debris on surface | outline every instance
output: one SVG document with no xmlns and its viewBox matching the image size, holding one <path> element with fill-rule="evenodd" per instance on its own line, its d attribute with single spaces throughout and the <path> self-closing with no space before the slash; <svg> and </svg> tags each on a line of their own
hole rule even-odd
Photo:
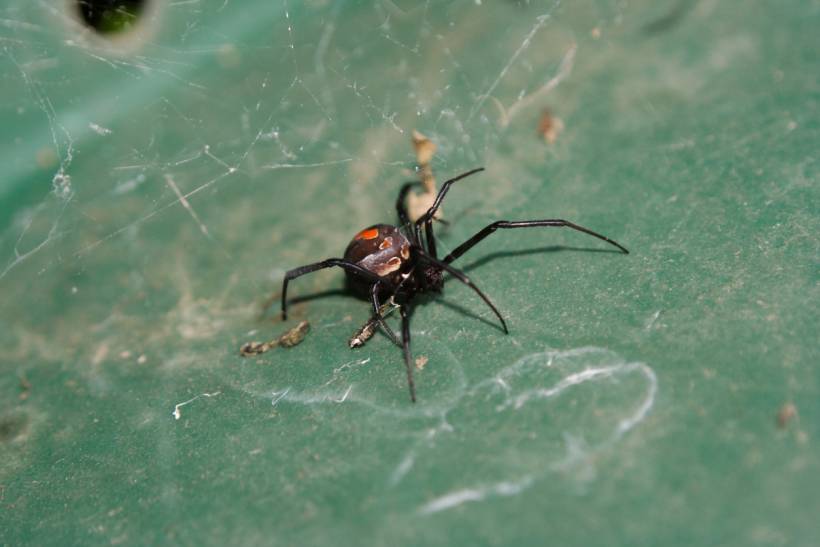
<svg viewBox="0 0 820 547">
<path fill-rule="evenodd" d="M 425 213 L 432 205 L 436 196 L 436 184 L 430 164 L 437 148 L 435 144 L 424 135 L 414 129 L 412 136 L 412 140 L 416 155 L 417 162 L 420 174 L 423 191 L 418 194 L 411 192 L 407 195 L 407 207 L 409 216 L 411 221 L 415 221 Z M 440 207 L 433 218 L 441 219 L 442 210 Z"/>
<path fill-rule="evenodd" d="M 371 319 L 360 328 L 349 340 L 349 346 L 351 349 L 363 346 L 375 333 L 376 328 L 378 324 L 375 320 Z"/>
<path fill-rule="evenodd" d="M 31 391 L 32 386 L 29 380 L 24 376 L 20 376 L 20 387 L 21 391 L 18 398 L 22 401 L 26 400 L 29 396 Z"/>
<path fill-rule="evenodd" d="M 547 143 L 551 145 L 555 143 L 559 135 L 564 130 L 564 124 L 561 119 L 553 115 L 548 109 L 544 109 L 539 120 L 538 129 L 538 134 L 544 138 Z"/>
<path fill-rule="evenodd" d="M 378 326 L 378 321 L 372 316 L 349 340 L 349 347 L 352 349 L 363 346 L 375 333 Z M 395 310 L 399 306 L 391 299 L 381 305 L 379 309 L 379 313 L 384 318 Z"/>
<path fill-rule="evenodd" d="M 242 345 L 240 349 L 240 355 L 244 357 L 261 354 L 279 346 L 289 348 L 297 345 L 303 341 L 310 329 L 309 321 L 300 321 L 300 323 L 277 338 L 267 342 L 249 342 Z"/>
<path fill-rule="evenodd" d="M 412 134 L 412 140 L 414 148 L 416 152 L 417 161 L 422 172 L 422 182 L 427 193 L 435 193 L 435 181 L 432 175 L 430 164 L 437 148 L 435 144 L 424 135 L 418 131 L 414 130 Z"/>
<path fill-rule="evenodd" d="M 786 428 L 791 421 L 797 416 L 797 411 L 796 407 L 793 403 L 789 402 L 782 405 L 777 415 L 777 424 L 780 429 Z"/>
<path fill-rule="evenodd" d="M 203 393 L 181 403 L 176 404 L 172 413 L 175 420 L 179 420 L 181 417 L 181 407 L 189 404 L 199 399 L 204 397 L 208 398 L 215 397 L 221 394 L 221 391 L 218 391 L 210 393 Z"/>
<path fill-rule="evenodd" d="M 429 360 L 427 356 L 420 356 L 415 359 L 415 365 L 418 370 L 423 370 Z"/>
<path fill-rule="evenodd" d="M 283 347 L 292 347 L 302 342 L 311 328 L 308 321 L 305 320 L 300 322 L 297 326 L 283 334 L 279 339 L 279 344 Z"/>
</svg>

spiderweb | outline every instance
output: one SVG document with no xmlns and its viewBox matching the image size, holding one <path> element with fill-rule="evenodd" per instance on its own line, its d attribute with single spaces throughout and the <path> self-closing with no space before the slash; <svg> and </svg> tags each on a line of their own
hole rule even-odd
<svg viewBox="0 0 820 547">
<path fill-rule="evenodd" d="M 198 407 L 217 405 L 233 393 L 276 407 L 348 400 L 395 416 L 387 399 L 376 401 L 361 394 L 372 376 L 357 377 L 370 354 L 342 358 L 303 346 L 288 353 L 290 358 L 318 361 L 324 366 L 308 374 L 280 369 L 278 378 L 235 370 L 239 345 L 258 331 L 281 328 L 257 321 L 260 302 L 276 288 L 287 268 L 341 253 L 351 234 L 368 223 L 394 220 L 393 201 L 400 182 L 415 178 L 411 133 L 418 128 L 439 146 L 433 166 L 439 180 L 483 164 L 492 173 L 445 210 L 456 219 L 478 209 L 481 217 L 452 228 L 455 242 L 476 230 L 486 220 L 527 206 L 529 191 L 542 185 L 543 168 L 521 158 L 560 155 L 537 131 L 544 108 L 558 105 L 571 112 L 573 92 L 562 95 L 586 50 L 623 24 L 625 2 L 584 1 L 569 11 L 559 2 L 340 2 L 257 2 L 181 0 L 156 4 L 127 38 L 99 37 L 76 19 L 71 2 L 14 1 L 0 7 L 0 125 L 3 133 L 0 226 L 0 286 L 4 292 L 3 315 L 15 321 L 1 334 L 5 359 L 53 363 L 81 377 L 93 394 L 117 391 L 121 375 L 105 366 L 146 367 L 171 380 L 166 391 L 155 396 L 156 419 L 184 420 Z M 626 376 L 630 396 L 603 402 L 613 421 L 585 441 L 592 452 L 620 439 L 651 406 L 657 382 L 650 368 L 592 349 L 593 382 Z M 387 484 L 400 484 L 424 455 L 429 432 L 446 435 L 444 424 L 464 400 L 483 405 L 482 393 L 495 376 L 466 380 L 459 364 L 439 386 L 445 401 L 422 422 L 403 421 L 405 442 L 384 477 Z M 366 315 L 366 307 L 350 313 L 350 300 L 333 296 L 319 313 L 311 302 L 312 337 L 343 341 Z M 571 450 L 559 439 L 550 441 L 555 460 L 511 478 L 503 473 L 473 496 L 500 496 L 525 488 L 564 461 Z M 476 489 L 470 483 L 446 485 L 456 493 L 420 508 L 421 513 L 441 511 Z M 340 285 L 330 272 L 300 281 L 300 292 L 320 291 Z M 544 382 L 545 389 L 584 372 L 573 353 L 567 371 Z M 389 396 L 405 405 L 398 351 L 377 350 L 396 359 L 396 388 Z M 418 324 L 413 333 L 422 342 L 428 331 Z"/>
<path fill-rule="evenodd" d="M 252 222 L 279 217 L 282 211 L 298 209 L 288 189 L 298 184 L 309 201 L 312 187 L 329 178 L 339 180 L 336 206 L 317 215 L 326 227 L 332 218 L 372 218 L 374 210 L 386 211 L 394 184 L 378 184 L 409 173 L 413 158 L 408 143 L 412 128 L 423 128 L 439 145 L 438 168 L 444 172 L 486 161 L 520 112 L 555 89 L 572 71 L 577 37 L 550 24 L 561 4 L 509 3 L 499 8 L 464 1 L 433 9 L 429 2 L 402 6 L 388 1 L 348 7 L 317 2 L 303 6 L 278 3 L 245 9 L 229 2 L 169 2 L 150 12 L 134 38 L 111 41 L 97 36 L 75 18 L 72 3 L 20 2 L 3 7 L 0 40 L 5 91 L 2 118 L 8 140 L 4 150 L 4 199 L 13 206 L 3 207 L 1 280 L 27 264 L 34 271 L 80 267 L 89 257 L 138 239 L 155 224 L 192 224 L 200 239 L 194 246 L 217 247 L 237 259 L 240 248 L 228 249 L 231 237 L 254 238 L 252 226 L 235 227 L 235 215 Z M 461 47 L 486 31 L 494 33 L 492 63 L 484 56 L 464 56 Z M 516 28 L 498 28 L 478 16 L 487 10 L 500 10 L 517 21 Z M 604 22 L 611 22 L 617 11 L 603 1 L 594 10 Z M 249 216 L 244 204 L 262 198 L 267 208 Z"/>
</svg>

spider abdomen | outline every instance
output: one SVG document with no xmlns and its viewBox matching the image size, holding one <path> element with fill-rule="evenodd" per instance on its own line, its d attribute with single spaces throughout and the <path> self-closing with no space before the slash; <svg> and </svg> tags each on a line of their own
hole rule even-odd
<svg viewBox="0 0 820 547">
<path fill-rule="evenodd" d="M 397 282 L 403 268 L 410 258 L 410 243 L 407 238 L 397 227 L 385 224 L 377 224 L 364 229 L 355 235 L 345 251 L 344 259 L 354 263 L 388 281 Z M 354 289 L 367 289 L 372 283 L 353 273 L 348 270 L 347 277 Z"/>
</svg>

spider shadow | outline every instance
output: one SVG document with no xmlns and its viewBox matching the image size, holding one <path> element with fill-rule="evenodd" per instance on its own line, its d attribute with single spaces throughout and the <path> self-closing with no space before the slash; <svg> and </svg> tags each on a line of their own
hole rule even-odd
<svg viewBox="0 0 820 547">
<path fill-rule="evenodd" d="M 338 288 L 334 289 L 329 289 L 313 293 L 293 297 L 288 300 L 289 303 L 294 305 L 331 296 L 350 296 L 352 295 L 351 291 L 346 288 Z"/>
<path fill-rule="evenodd" d="M 566 246 L 560 245 L 551 245 L 551 246 L 509 251 L 500 251 L 488 254 L 468 264 L 461 268 L 463 272 L 468 272 L 478 268 L 496 259 L 510 258 L 535 254 L 562 252 L 566 251 L 575 252 L 624 254 L 621 251 L 613 249 Z"/>
<path fill-rule="evenodd" d="M 678 0 L 674 6 L 664 15 L 643 26 L 643 32 L 649 35 L 654 35 L 672 30 L 680 24 L 693 9 L 697 4 L 699 0 Z"/>
<path fill-rule="evenodd" d="M 534 254 L 569 251 L 599 253 L 608 253 L 621 254 L 619 250 L 553 245 L 551 246 L 511 251 L 501 251 L 489 254 L 466 265 L 462 271 L 470 271 L 478 268 L 491 261 L 502 258 L 509 258 Z M 477 320 L 502 332 L 504 331 L 501 325 L 497 322 L 478 315 L 469 309 L 436 295 L 422 295 L 420 298 L 423 304 L 434 300 L 439 303 L 466 316 Z M 492 299 L 492 295 L 488 294 L 488 298 Z M 448 275 L 448 279 L 453 278 Z"/>
<path fill-rule="evenodd" d="M 351 294 L 346 288 L 337 288 L 296 296 L 288 299 L 288 307 L 295 307 L 300 304 L 314 300 L 330 296 L 349 295 Z M 261 305 L 257 320 L 263 320 L 267 317 L 271 317 L 272 319 L 276 320 L 281 318 L 281 312 L 275 309 L 281 297 L 281 292 L 275 292 L 264 301 Z M 292 315 L 291 310 L 288 315 Z"/>
<path fill-rule="evenodd" d="M 491 320 L 481 316 L 469 309 L 456 303 L 446 300 L 440 296 L 436 298 L 426 295 L 424 297 L 423 303 L 434 300 L 438 303 L 448 308 L 457 312 L 462 315 L 481 322 L 503 333 L 504 332 L 502 326 L 496 321 Z"/>
</svg>

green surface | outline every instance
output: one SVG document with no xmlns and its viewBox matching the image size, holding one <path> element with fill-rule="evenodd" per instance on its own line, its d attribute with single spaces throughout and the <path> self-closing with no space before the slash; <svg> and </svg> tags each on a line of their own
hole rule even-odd
<svg viewBox="0 0 820 547">
<path fill-rule="evenodd" d="M 355 544 L 816 545 L 820 534 L 820 421 L 818 329 L 818 2 L 604 2 L 306 3 L 171 2 L 155 12 L 144 44 L 110 46 L 81 33 L 56 4 L 12 0 L 0 8 L 0 160 L 0 519 L 0 543 Z M 442 248 L 451 249 L 490 220 L 565 217 L 601 231 L 631 248 L 630 256 L 605 251 L 598 241 L 560 229 L 498 233 L 459 262 L 507 316 L 512 334 L 501 335 L 489 313 L 469 291 L 449 283 L 443 303 L 427 302 L 413 316 L 414 352 L 430 360 L 416 375 L 419 404 L 408 402 L 400 352 L 381 336 L 354 353 L 345 341 L 367 316 L 367 305 L 341 293 L 341 272 L 322 272 L 293 283 L 293 296 L 331 292 L 295 306 L 290 324 L 307 317 L 314 328 L 301 346 L 246 360 L 237 355 L 241 343 L 277 336 L 286 326 L 258 311 L 288 268 L 341 253 L 355 230 L 374 222 L 394 220 L 393 201 L 401 182 L 413 178 L 410 130 L 421 129 L 440 146 L 433 167 L 440 178 L 483 164 L 488 170 L 453 189 L 444 207 L 451 225 L 440 232 Z M 564 121 L 565 128 L 552 147 L 535 133 L 544 106 Z M 789 402 L 798 413 L 780 426 L 775 416 Z"/>
</svg>

